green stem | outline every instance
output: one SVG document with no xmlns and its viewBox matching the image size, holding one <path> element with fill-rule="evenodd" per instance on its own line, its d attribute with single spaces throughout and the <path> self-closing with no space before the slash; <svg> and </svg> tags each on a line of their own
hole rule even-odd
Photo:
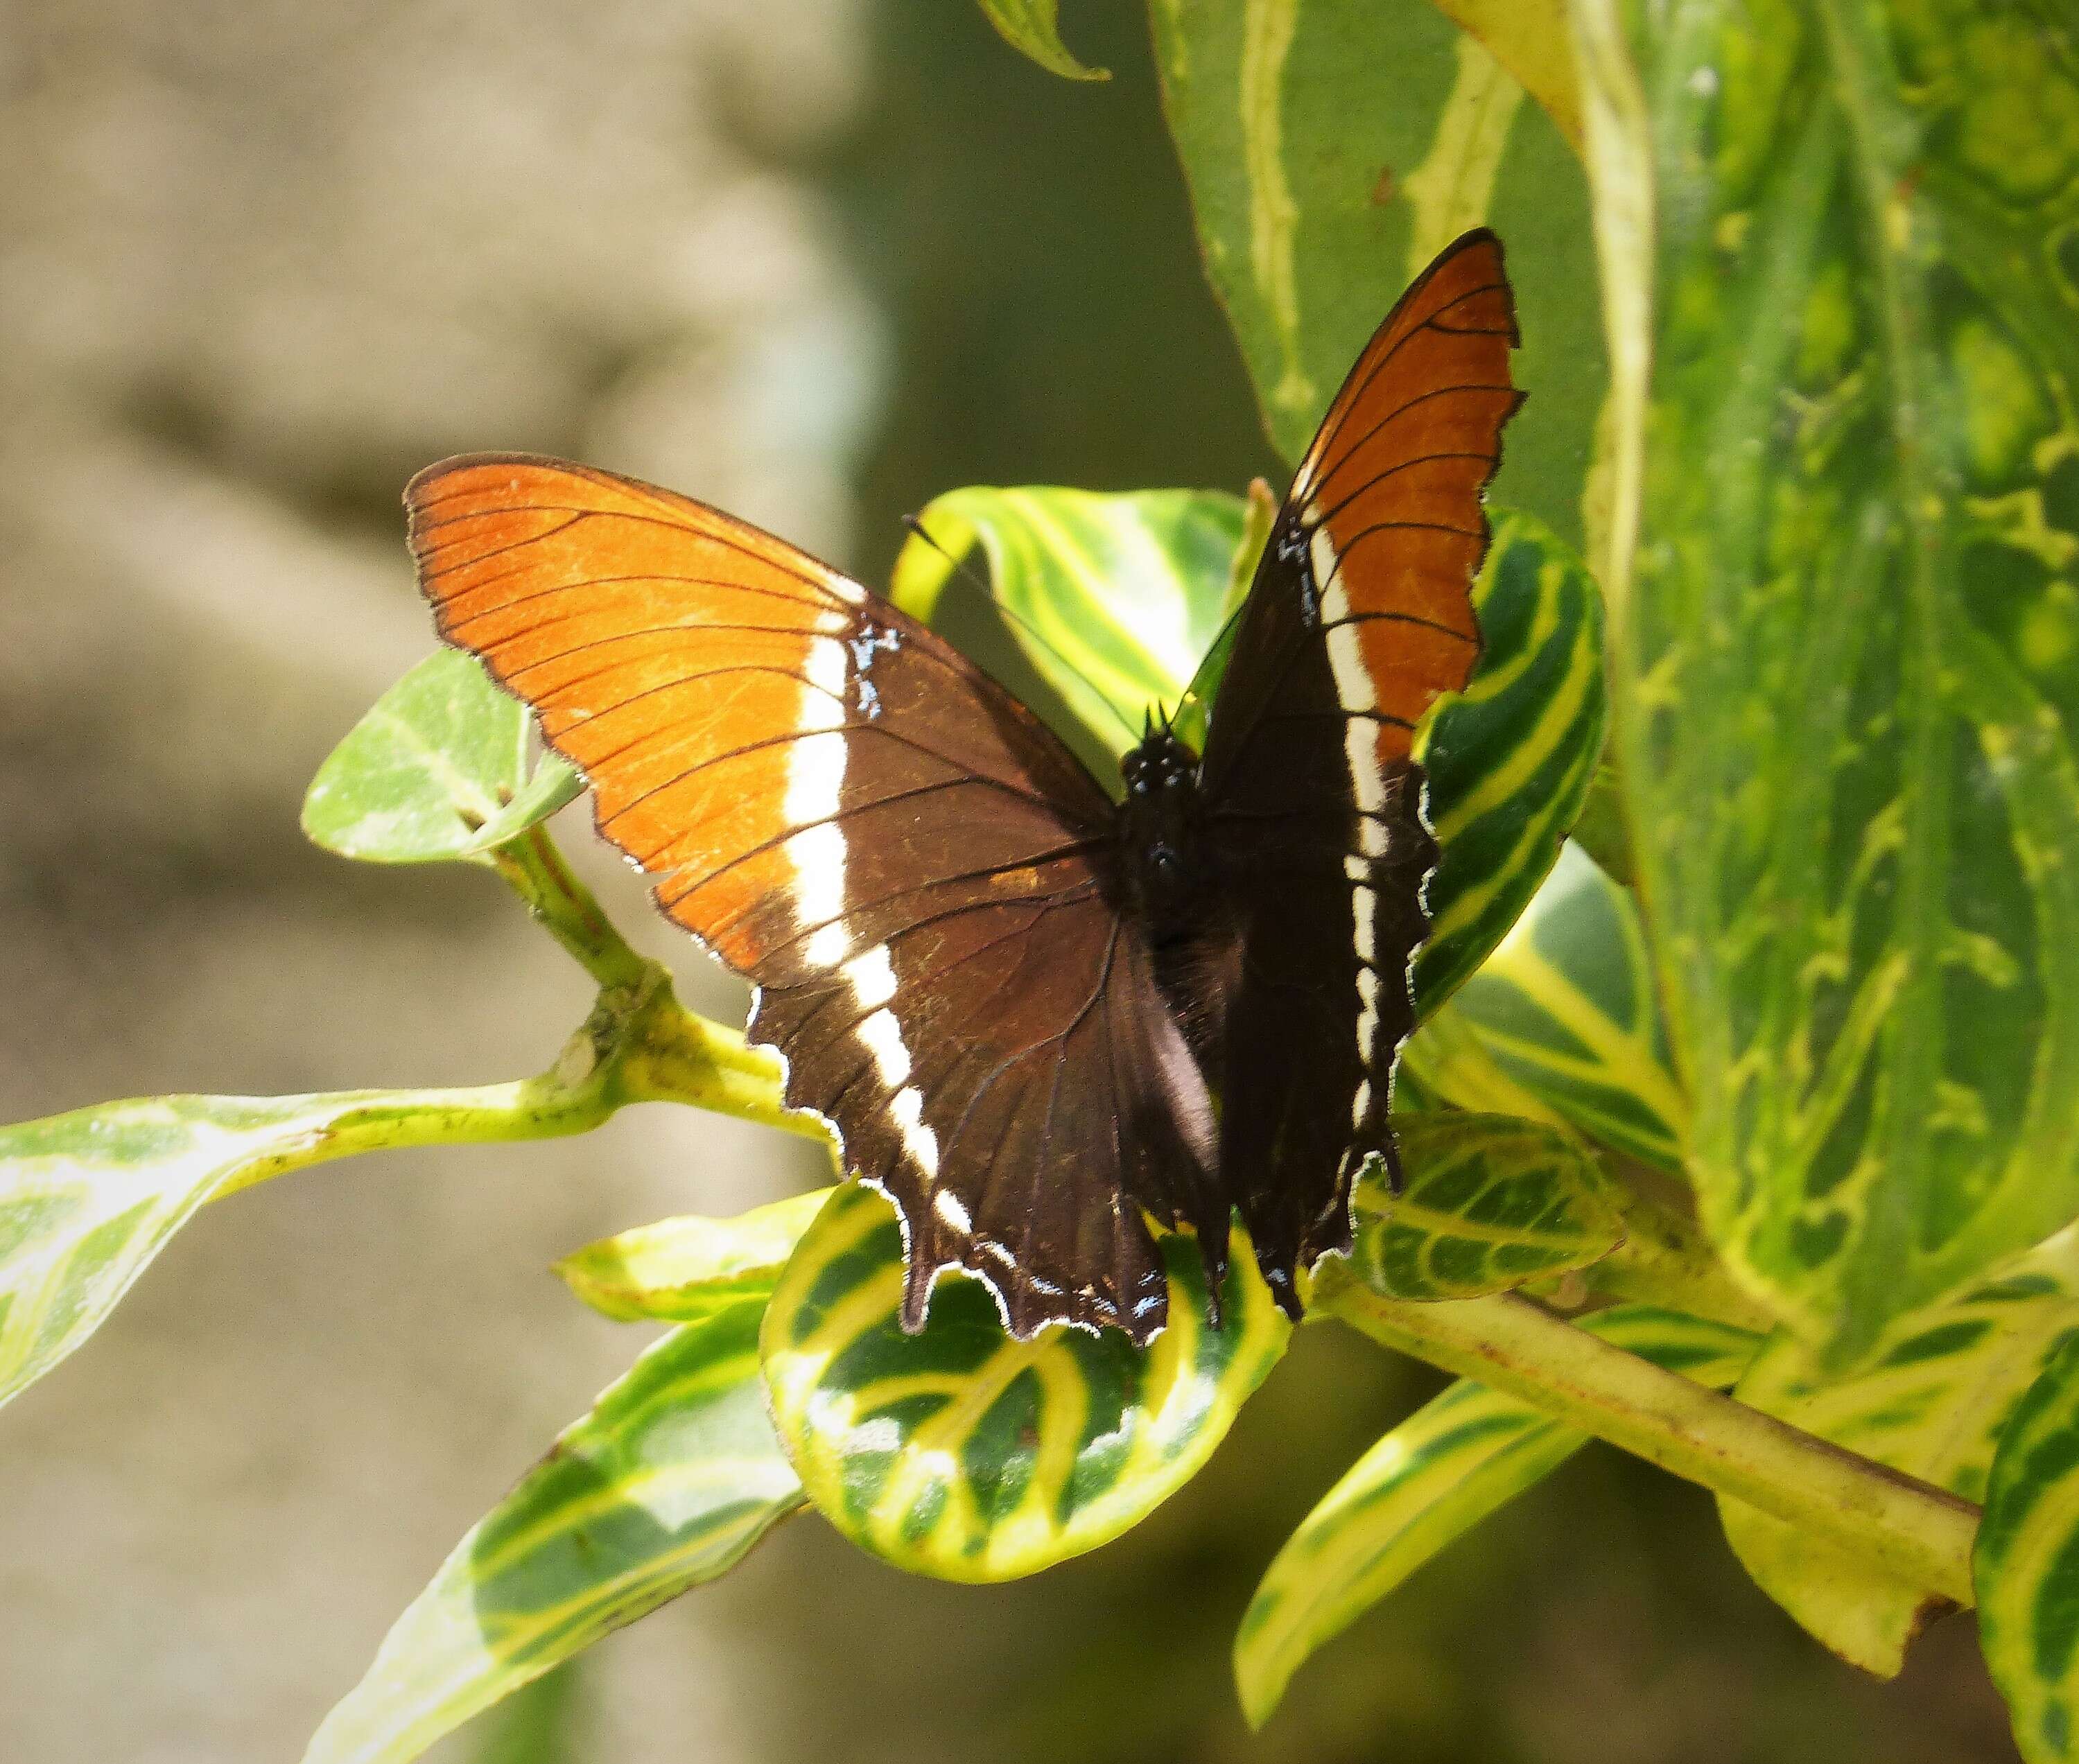
<svg viewBox="0 0 2079 1764">
<path fill-rule="evenodd" d="M 238 1169 L 215 1191 L 216 1199 L 290 1171 L 371 1151 L 557 1137 L 590 1131 L 630 1102 L 674 1101 L 832 1143 L 822 1121 L 784 1107 L 779 1062 L 769 1053 L 748 1047 L 741 1034 L 689 1012 L 676 1000 L 664 969 L 638 959 L 634 983 L 604 988 L 591 1014 L 549 1070 L 531 1079 L 473 1087 L 350 1092 L 307 1097 L 312 1127 Z"/>
<path fill-rule="evenodd" d="M 1316 1303 L 1384 1344 L 1501 1390 L 1680 1476 L 1742 1500 L 1813 1536 L 1843 1547 L 1891 1576 L 1929 1589 L 1960 1607 L 1974 1603 L 1970 1557 L 1981 1509 L 1947 1491 L 1841 1448 L 1593 1337 L 1513 1294 L 1423 1304 L 1381 1298 L 1360 1285 L 1341 1263 L 1330 1262 L 1315 1283 Z"/>
<path fill-rule="evenodd" d="M 472 1087 L 361 1091 L 316 1094 L 301 1099 L 316 1120 L 308 1132 L 288 1135 L 280 1146 L 241 1165 L 212 1193 L 219 1199 L 277 1176 L 340 1158 L 377 1151 L 448 1144 L 492 1143 L 561 1136 L 588 1131 L 609 1117 L 615 1107 L 601 1085 L 571 1087 L 552 1072 L 533 1078 Z"/>
<path fill-rule="evenodd" d="M 830 1129 L 816 1116 L 787 1109 L 783 1102 L 781 1065 L 776 1054 L 749 1046 L 742 1033 L 687 1010 L 669 995 L 667 984 L 664 998 L 646 1019 L 643 1031 L 625 1053 L 621 1074 L 627 1101 L 675 1101 L 835 1144 Z"/>
<path fill-rule="evenodd" d="M 638 986 L 650 965 L 631 947 L 607 917 L 593 895 L 573 873 L 542 826 L 538 825 L 487 855 L 492 864 L 524 901 L 530 914 L 571 953 L 602 988 Z"/>
</svg>

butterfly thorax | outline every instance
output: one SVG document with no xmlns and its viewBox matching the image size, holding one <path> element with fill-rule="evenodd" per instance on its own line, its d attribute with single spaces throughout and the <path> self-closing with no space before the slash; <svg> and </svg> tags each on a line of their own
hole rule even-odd
<svg viewBox="0 0 2079 1764">
<path fill-rule="evenodd" d="M 1156 729 L 1121 759 L 1126 793 L 1120 806 L 1119 831 L 1130 892 L 1152 946 L 1159 951 L 1200 926 L 1201 896 L 1207 884 L 1198 826 L 1199 779 L 1198 757 L 1165 729 Z"/>
</svg>

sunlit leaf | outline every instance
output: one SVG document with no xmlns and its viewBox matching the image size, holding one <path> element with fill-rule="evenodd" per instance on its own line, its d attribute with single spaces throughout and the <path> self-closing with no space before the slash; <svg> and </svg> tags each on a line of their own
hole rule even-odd
<svg viewBox="0 0 2079 1764">
<path fill-rule="evenodd" d="M 1086 81 L 1105 80 L 1111 77 L 1108 69 L 1088 66 L 1077 60 L 1061 43 L 1058 28 L 1058 0 L 979 0 L 981 9 L 1002 36 L 1040 65 L 1065 77 Z"/>
<path fill-rule="evenodd" d="M 388 1633 L 365 1678 L 329 1714 L 305 1755 L 305 1764 L 404 1764 L 471 1715 L 684 1591 L 724 1573 L 803 1497 L 768 1420 L 756 1353 L 762 1304 L 748 1300 L 671 1331 L 645 1354 L 473 1529 Z"/>
<path fill-rule="evenodd" d="M 1235 1669 L 1244 1708 L 1253 1725 L 1261 1725 L 1274 1710 L 1292 1675 L 1309 1657 L 1460 1536 L 1540 1480 L 1587 1443 L 1588 1436 L 1483 1385 L 1461 1380 L 1386 1435 L 1326 1494 L 1281 1550 L 1254 1594 L 1235 1641 Z M 1737 1329 L 1650 1306 L 1627 1305 L 1579 1320 L 1581 1327 L 1660 1365 L 1718 1389 L 1732 1384 L 1759 1345 L 1759 1338 Z"/>
<path fill-rule="evenodd" d="M 1995 1452 L 2017 1403 L 2079 1327 L 2079 1243 L 2070 1231 L 1946 1302 L 1893 1322 L 1864 1367 L 1840 1379 L 1828 1378 L 1811 1347 L 1784 1331 L 1773 1338 L 1735 1390 L 1741 1401 L 1859 1453 L 1977 1501 L 1983 1501 Z M 1900 1670 L 1908 1642 L 1940 1603 L 1922 1587 L 1881 1578 L 1859 1562 L 1742 1503 L 1719 1502 L 1729 1541 L 1755 1580 L 1821 1641 L 1864 1669 L 1889 1676 Z"/>
<path fill-rule="evenodd" d="M 1365 1285 L 1385 1297 L 1416 1300 L 1446 1300 L 1501 1291 L 1593 1263 L 1622 1240 L 1622 1225 L 1601 1175 L 1577 1144 L 1546 1127 L 1513 1118 L 1452 1113 L 1401 1118 L 1395 1130 L 1408 1179 L 1406 1192 L 1394 1197 L 1377 1165 L 1368 1166 L 1353 1198 L 1355 1232 L 1351 1269 Z"/>
<path fill-rule="evenodd" d="M 1202 655 L 1173 713 L 1172 727 L 1178 738 L 1194 752 L 1204 752 L 1209 731 L 1213 696 L 1228 664 L 1240 628 L 1240 617 L 1279 511 L 1280 501 L 1265 479 L 1253 479 L 1244 508 L 1242 528 L 1217 617 L 1218 636 Z"/>
<path fill-rule="evenodd" d="M 1504 1111 L 1562 1122 L 1603 1143 L 1670 1171 L 1679 1173 L 1688 1109 L 1671 1066 L 1642 927 L 1633 901 L 1571 842 L 1527 909 L 1443 1010 L 1412 1040 L 1405 1055 L 1407 1068 L 1426 1088 L 1462 1108 Z"/>
<path fill-rule="evenodd" d="M 913 536 L 897 558 L 889 594 L 897 604 L 928 624 L 938 615 L 943 595 L 959 590 L 953 562 L 981 550 L 1010 635 L 1072 717 L 1114 755 L 1139 740 L 1147 712 L 1158 704 L 1173 708 L 1222 624 L 1223 604 L 1244 533 L 1244 505 L 1238 497 L 1212 491 L 1156 491 L 1112 495 L 1038 487 L 998 489 L 978 487 L 952 491 L 932 500 L 918 519 L 929 539 Z"/>
<path fill-rule="evenodd" d="M 1359 350 L 1406 284 L 1460 232 L 1487 222 L 1504 238 L 1525 337 L 1518 375 L 1533 396 L 1510 427 L 1497 494 L 1577 540 L 1585 470 L 1600 398 L 1602 342 L 1586 182 L 1562 134 L 1489 50 L 1420 0 L 1284 0 L 1275 5 L 1151 7 L 1166 115 L 1179 148 L 1209 275 L 1232 324 L 1273 440 L 1288 460 L 1297 459 Z M 1535 5 L 1454 6 L 1485 30 L 1549 104 L 1571 115 L 1571 53 L 1556 33 L 1560 9 L 1544 0 Z"/>
<path fill-rule="evenodd" d="M 768 1299 L 787 1258 L 829 1197 L 829 1189 L 797 1195 L 734 1217 L 717 1218 L 691 1216 L 670 1218 L 595 1242 L 558 1262 L 555 1269 L 578 1297 L 605 1315 L 621 1320 L 694 1321 L 750 1298 Z"/>
<path fill-rule="evenodd" d="M 985 1289 L 961 1275 L 941 1279 L 920 1335 L 901 1332 L 902 1242 L 897 1214 L 876 1192 L 850 1183 L 837 1191 L 788 1264 L 767 1313 L 763 1348 L 775 1420 L 810 1497 L 827 1519 L 855 1544 L 899 1566 L 943 1578 L 979 1582 L 1015 1578 L 1098 1546 L 1136 1524 L 1197 1472 L 1284 1348 L 1289 1331 L 1239 1237 L 1220 1330 L 1208 1327 L 1202 1260 L 1190 1238 L 1163 1239 L 1170 1281 L 1169 1323 L 1147 1350 L 1136 1349 L 1122 1332 L 1048 1327 L 1027 1344 L 1009 1336 Z"/>
<path fill-rule="evenodd" d="M 1707 1223 L 1726 1257 L 1838 1367 L 1872 1351 L 1884 1327 L 2047 1236 L 2079 1213 L 2079 791 L 2071 731 L 2079 709 L 2078 332 L 2065 196 L 2079 170 L 2079 24 L 2069 9 L 1989 5 L 1800 7 L 1784 0 L 1696 0 L 1638 11 L 1629 69 L 1617 7 L 1596 0 L 1580 8 L 1612 150 L 1596 153 L 1615 327 L 1643 312 L 1654 374 L 1642 409 L 1621 401 L 1613 458 L 1645 474 L 1636 557 L 1612 650 L 1621 679 L 1622 779 L 1679 1059 L 1696 1093 L 1688 1160 Z M 1658 251 L 1629 219 L 1650 198 Z"/>
<path fill-rule="evenodd" d="M 272 1161 L 306 1148 L 362 1098 L 300 1097 L 277 1099 L 181 1096 L 113 1102 L 0 1130 L 0 1402 L 43 1375 L 93 1333 L 171 1235 L 204 1203 Z"/>
<path fill-rule="evenodd" d="M 1993 1463 L 1973 1561 L 1980 1635 L 1990 1673 L 2008 1704 L 2019 1750 L 2030 1764 L 2071 1764 L 2079 1745 L 2079 1594 L 2075 1594 L 2075 1565 L 2079 1564 L 2079 1339 L 2069 1340 L 2013 1412 Z"/>
<path fill-rule="evenodd" d="M 416 667 L 380 698 L 320 767 L 305 798 L 302 826 L 312 841 L 341 855 L 374 863 L 415 863 L 475 858 L 516 837 L 573 799 L 583 787 L 574 770 L 553 755 L 531 766 L 529 716 L 521 703 L 493 686 L 478 661 L 445 649 Z"/>
</svg>

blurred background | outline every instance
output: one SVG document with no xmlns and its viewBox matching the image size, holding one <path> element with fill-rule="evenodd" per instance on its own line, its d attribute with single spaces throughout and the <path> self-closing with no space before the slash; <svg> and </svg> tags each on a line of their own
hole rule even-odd
<svg viewBox="0 0 2079 1764">
<path fill-rule="evenodd" d="M 588 1003 L 584 979 L 480 872 L 358 869 L 303 844 L 296 814 L 307 776 L 363 708 L 430 646 L 403 549 L 398 491 L 416 468 L 453 450 L 510 446 L 576 455 L 720 502 L 876 582 L 897 549 L 900 514 L 962 483 L 1243 485 L 1276 467 L 1195 253 L 1136 7 L 1073 8 L 1071 43 L 1115 81 L 1072 86 L 1021 61 L 963 0 L 397 0 L 316 8 L 296 0 L 11 0 L 0 38 L 0 1111 L 28 1118 L 124 1094 L 488 1081 L 545 1065 Z M 2012 1756 L 1964 1624 L 1938 1625 L 1897 1685 L 1867 1682 L 1809 1645 L 1731 1564 L 1704 1495 L 1598 1448 L 1456 1548 L 1307 1670 L 1264 1735 L 1243 1730 L 1226 1657 L 1248 1591 L 1285 1533 L 1360 1449 L 1441 1382 L 1327 1329 L 1307 1331 L 1205 1475 L 1120 1545 L 1024 1584 L 980 1590 L 906 1579 L 799 1519 L 734 1574 L 611 1639 L 508 1715 L 458 1735 L 443 1760 L 1014 1760 L 1950 1761 Z M 249 1193 L 195 1222 L 80 1356 L 0 1415 L 0 1759 L 160 1764 L 291 1758 L 456 1538 L 649 1336 L 580 1309 L 546 1265 L 589 1238 L 671 1211 L 731 1212 L 817 1178 L 801 1144 L 684 1111 L 649 1108 L 582 1140 L 341 1163 Z M 680 968 L 690 1001 L 726 1015 L 742 1001 L 656 924 L 577 811 L 563 833 L 626 928 Z"/>
</svg>

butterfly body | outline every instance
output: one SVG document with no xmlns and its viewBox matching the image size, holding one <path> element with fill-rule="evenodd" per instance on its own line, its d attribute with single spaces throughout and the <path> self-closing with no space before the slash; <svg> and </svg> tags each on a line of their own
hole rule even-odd
<svg viewBox="0 0 2079 1764">
<path fill-rule="evenodd" d="M 1388 1114 L 1397 1051 L 1415 1022 L 1408 964 L 1428 930 L 1422 892 L 1436 858 L 1413 743 L 1423 714 L 1468 679 L 1479 647 L 1470 590 L 1487 541 L 1480 500 L 1518 397 L 1507 372 L 1516 327 L 1498 242 L 1479 232 L 1454 245 L 1409 291 L 1362 353 L 1296 474 L 1236 625 L 1200 753 L 1155 725 L 1125 758 L 1116 801 L 1027 707 L 928 629 L 828 566 L 714 509 L 630 479 L 525 455 L 475 455 L 430 468 L 408 490 L 412 546 L 441 632 L 535 709 L 545 740 L 587 776 L 602 832 L 653 878 L 659 907 L 757 988 L 750 1035 L 784 1057 L 788 1101 L 834 1125 L 851 1172 L 894 1200 L 906 1232 L 906 1325 L 919 1327 L 937 1275 L 963 1269 L 988 1284 L 1014 1334 L 1063 1323 L 1150 1340 L 1165 1319 L 1168 1287 L 1148 1223 L 1194 1232 L 1217 1294 L 1236 1213 L 1273 1293 L 1297 1315 L 1299 1270 L 1350 1242 L 1350 1186 L 1367 1157 L 1396 1168 Z"/>
</svg>

